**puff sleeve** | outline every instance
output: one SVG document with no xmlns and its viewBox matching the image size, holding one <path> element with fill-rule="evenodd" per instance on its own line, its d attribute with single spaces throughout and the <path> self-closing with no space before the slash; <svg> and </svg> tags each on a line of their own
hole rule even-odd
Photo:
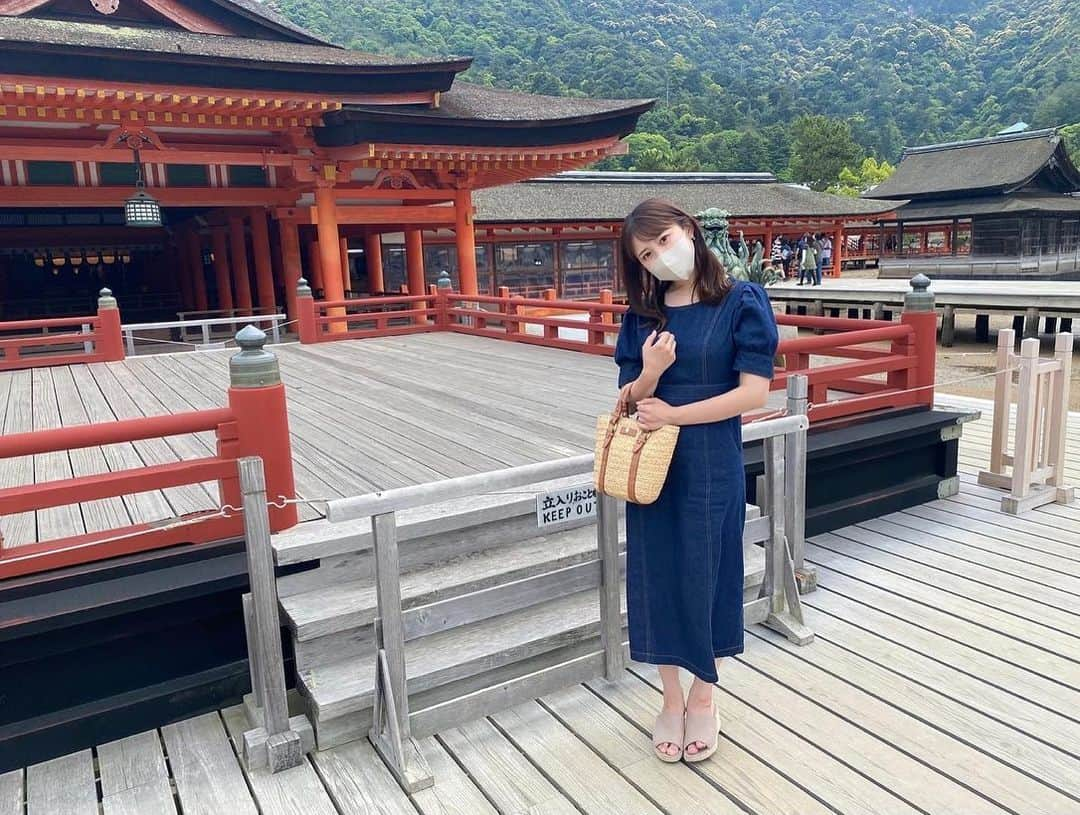
<svg viewBox="0 0 1080 815">
<path fill-rule="evenodd" d="M 624 315 L 617 338 L 614 353 L 614 361 L 619 367 L 618 384 L 620 388 L 639 377 L 643 366 L 638 326 L 639 322 L 638 315 L 628 310 Z"/>
<path fill-rule="evenodd" d="M 772 379 L 774 374 L 774 361 L 779 340 L 775 318 L 768 295 L 760 285 L 745 282 L 741 287 L 733 328 L 735 351 L 733 366 L 736 370 Z"/>
</svg>

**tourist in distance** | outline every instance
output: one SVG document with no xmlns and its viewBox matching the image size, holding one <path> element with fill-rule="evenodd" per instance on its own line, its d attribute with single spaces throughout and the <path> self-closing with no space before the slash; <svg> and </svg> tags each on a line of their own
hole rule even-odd
<svg viewBox="0 0 1080 815">
<path fill-rule="evenodd" d="M 631 382 L 628 400 L 643 430 L 654 430 L 669 423 L 681 429 L 666 481 L 655 504 L 627 504 L 627 599 L 631 658 L 658 665 L 663 685 L 663 705 L 652 734 L 655 753 L 662 761 L 701 761 L 712 755 L 718 744 L 719 716 L 712 697 L 719 658 L 743 652 L 743 528 L 745 520 L 744 470 L 740 414 L 766 405 L 779 337 L 767 292 L 757 284 L 733 279 L 706 245 L 700 225 L 686 212 L 659 198 L 641 202 L 624 221 L 621 244 L 625 288 L 629 303 L 614 350 L 620 388 Z M 679 680 L 679 666 L 695 676 L 686 698 Z"/>
<path fill-rule="evenodd" d="M 807 278 L 813 286 L 817 262 L 814 244 L 809 235 L 804 235 L 799 242 L 799 280 L 797 285 L 802 285 Z"/>
<path fill-rule="evenodd" d="M 832 252 L 833 246 L 831 238 L 826 233 L 822 233 L 820 242 L 821 246 L 821 253 L 818 267 L 817 284 L 820 285 L 822 281 L 822 270 L 830 268 L 832 261 Z"/>
</svg>

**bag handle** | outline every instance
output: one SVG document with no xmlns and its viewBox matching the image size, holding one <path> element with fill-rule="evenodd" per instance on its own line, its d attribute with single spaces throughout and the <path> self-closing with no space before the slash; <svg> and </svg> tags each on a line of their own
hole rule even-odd
<svg viewBox="0 0 1080 815">
<path fill-rule="evenodd" d="M 619 391 L 614 411 L 612 413 L 612 422 L 615 423 L 622 417 L 629 417 L 629 397 L 632 387 L 633 381 L 623 386 Z"/>
</svg>

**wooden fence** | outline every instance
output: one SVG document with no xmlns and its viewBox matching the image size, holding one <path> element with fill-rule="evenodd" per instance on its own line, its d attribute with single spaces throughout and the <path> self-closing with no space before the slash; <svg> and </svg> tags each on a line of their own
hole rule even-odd
<svg viewBox="0 0 1080 815">
<path fill-rule="evenodd" d="M 929 279 L 921 275 L 914 278 L 899 322 L 778 314 L 776 323 L 826 333 L 783 340 L 777 352 L 783 358 L 770 388 L 784 390 L 791 374 L 805 374 L 809 380 L 808 411 L 812 423 L 889 408 L 932 406 L 934 397 L 937 319 Z M 583 301 L 512 297 L 504 287 L 497 296 L 463 294 L 432 286 L 428 294 L 321 302 L 315 302 L 305 281 L 301 280 L 298 292 L 300 342 L 307 343 L 439 331 L 445 331 L 610 356 L 627 306 L 613 304 L 610 291 L 604 293 L 599 301 Z M 815 364 L 815 358 L 830 358 L 825 364 Z"/>
<path fill-rule="evenodd" d="M 197 459 L 0 489 L 0 517 L 171 487 L 217 481 L 222 508 L 242 506 L 237 460 L 245 456 L 260 456 L 266 464 L 268 489 L 275 501 L 295 498 L 295 493 L 284 387 L 281 383 L 276 358 L 264 349 L 266 334 L 250 326 L 236 335 L 242 350 L 230 360 L 231 384 L 226 408 L 6 435 L 0 438 L 0 459 L 48 453 L 212 430 L 217 434 L 217 455 Z M 199 543 L 241 536 L 242 522 L 238 512 L 226 509 L 188 516 L 166 523 L 146 523 L 19 546 L 5 546 L 0 534 L 0 579 L 186 543 Z M 270 508 L 271 527 L 276 531 L 298 523 L 295 503 Z"/>
<path fill-rule="evenodd" d="M 1008 490 L 1009 494 L 1001 498 L 1001 510 L 1011 514 L 1019 514 L 1051 502 L 1070 503 L 1074 500 L 1074 488 L 1065 484 L 1064 474 L 1068 412 L 1074 338 L 1070 332 L 1059 333 L 1056 338 L 1054 358 L 1045 360 L 1039 358 L 1040 340 L 1033 338 L 1022 340 L 1020 355 L 1014 353 L 1015 332 L 1011 329 L 999 330 L 990 466 L 978 474 L 979 484 Z M 1009 435 L 1014 398 L 1016 405 L 1015 427 L 1011 446 Z"/>
<path fill-rule="evenodd" d="M 98 301 L 96 315 L 81 317 L 65 317 L 5 322 L 0 322 L 0 371 L 83 363 L 123 360 L 124 352 L 118 308 L 110 290 L 102 288 Z"/>
</svg>

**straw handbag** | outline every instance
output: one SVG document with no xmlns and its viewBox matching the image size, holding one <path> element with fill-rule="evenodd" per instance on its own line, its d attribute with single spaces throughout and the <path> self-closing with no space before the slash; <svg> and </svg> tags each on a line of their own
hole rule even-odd
<svg viewBox="0 0 1080 815">
<path fill-rule="evenodd" d="M 630 385 L 620 390 L 614 412 L 600 415 L 597 420 L 594 471 L 594 484 L 598 492 L 639 504 L 649 504 L 656 501 L 664 484 L 678 437 L 679 427 L 672 425 L 665 425 L 654 431 L 645 431 L 629 415 L 628 399 Z"/>
</svg>

